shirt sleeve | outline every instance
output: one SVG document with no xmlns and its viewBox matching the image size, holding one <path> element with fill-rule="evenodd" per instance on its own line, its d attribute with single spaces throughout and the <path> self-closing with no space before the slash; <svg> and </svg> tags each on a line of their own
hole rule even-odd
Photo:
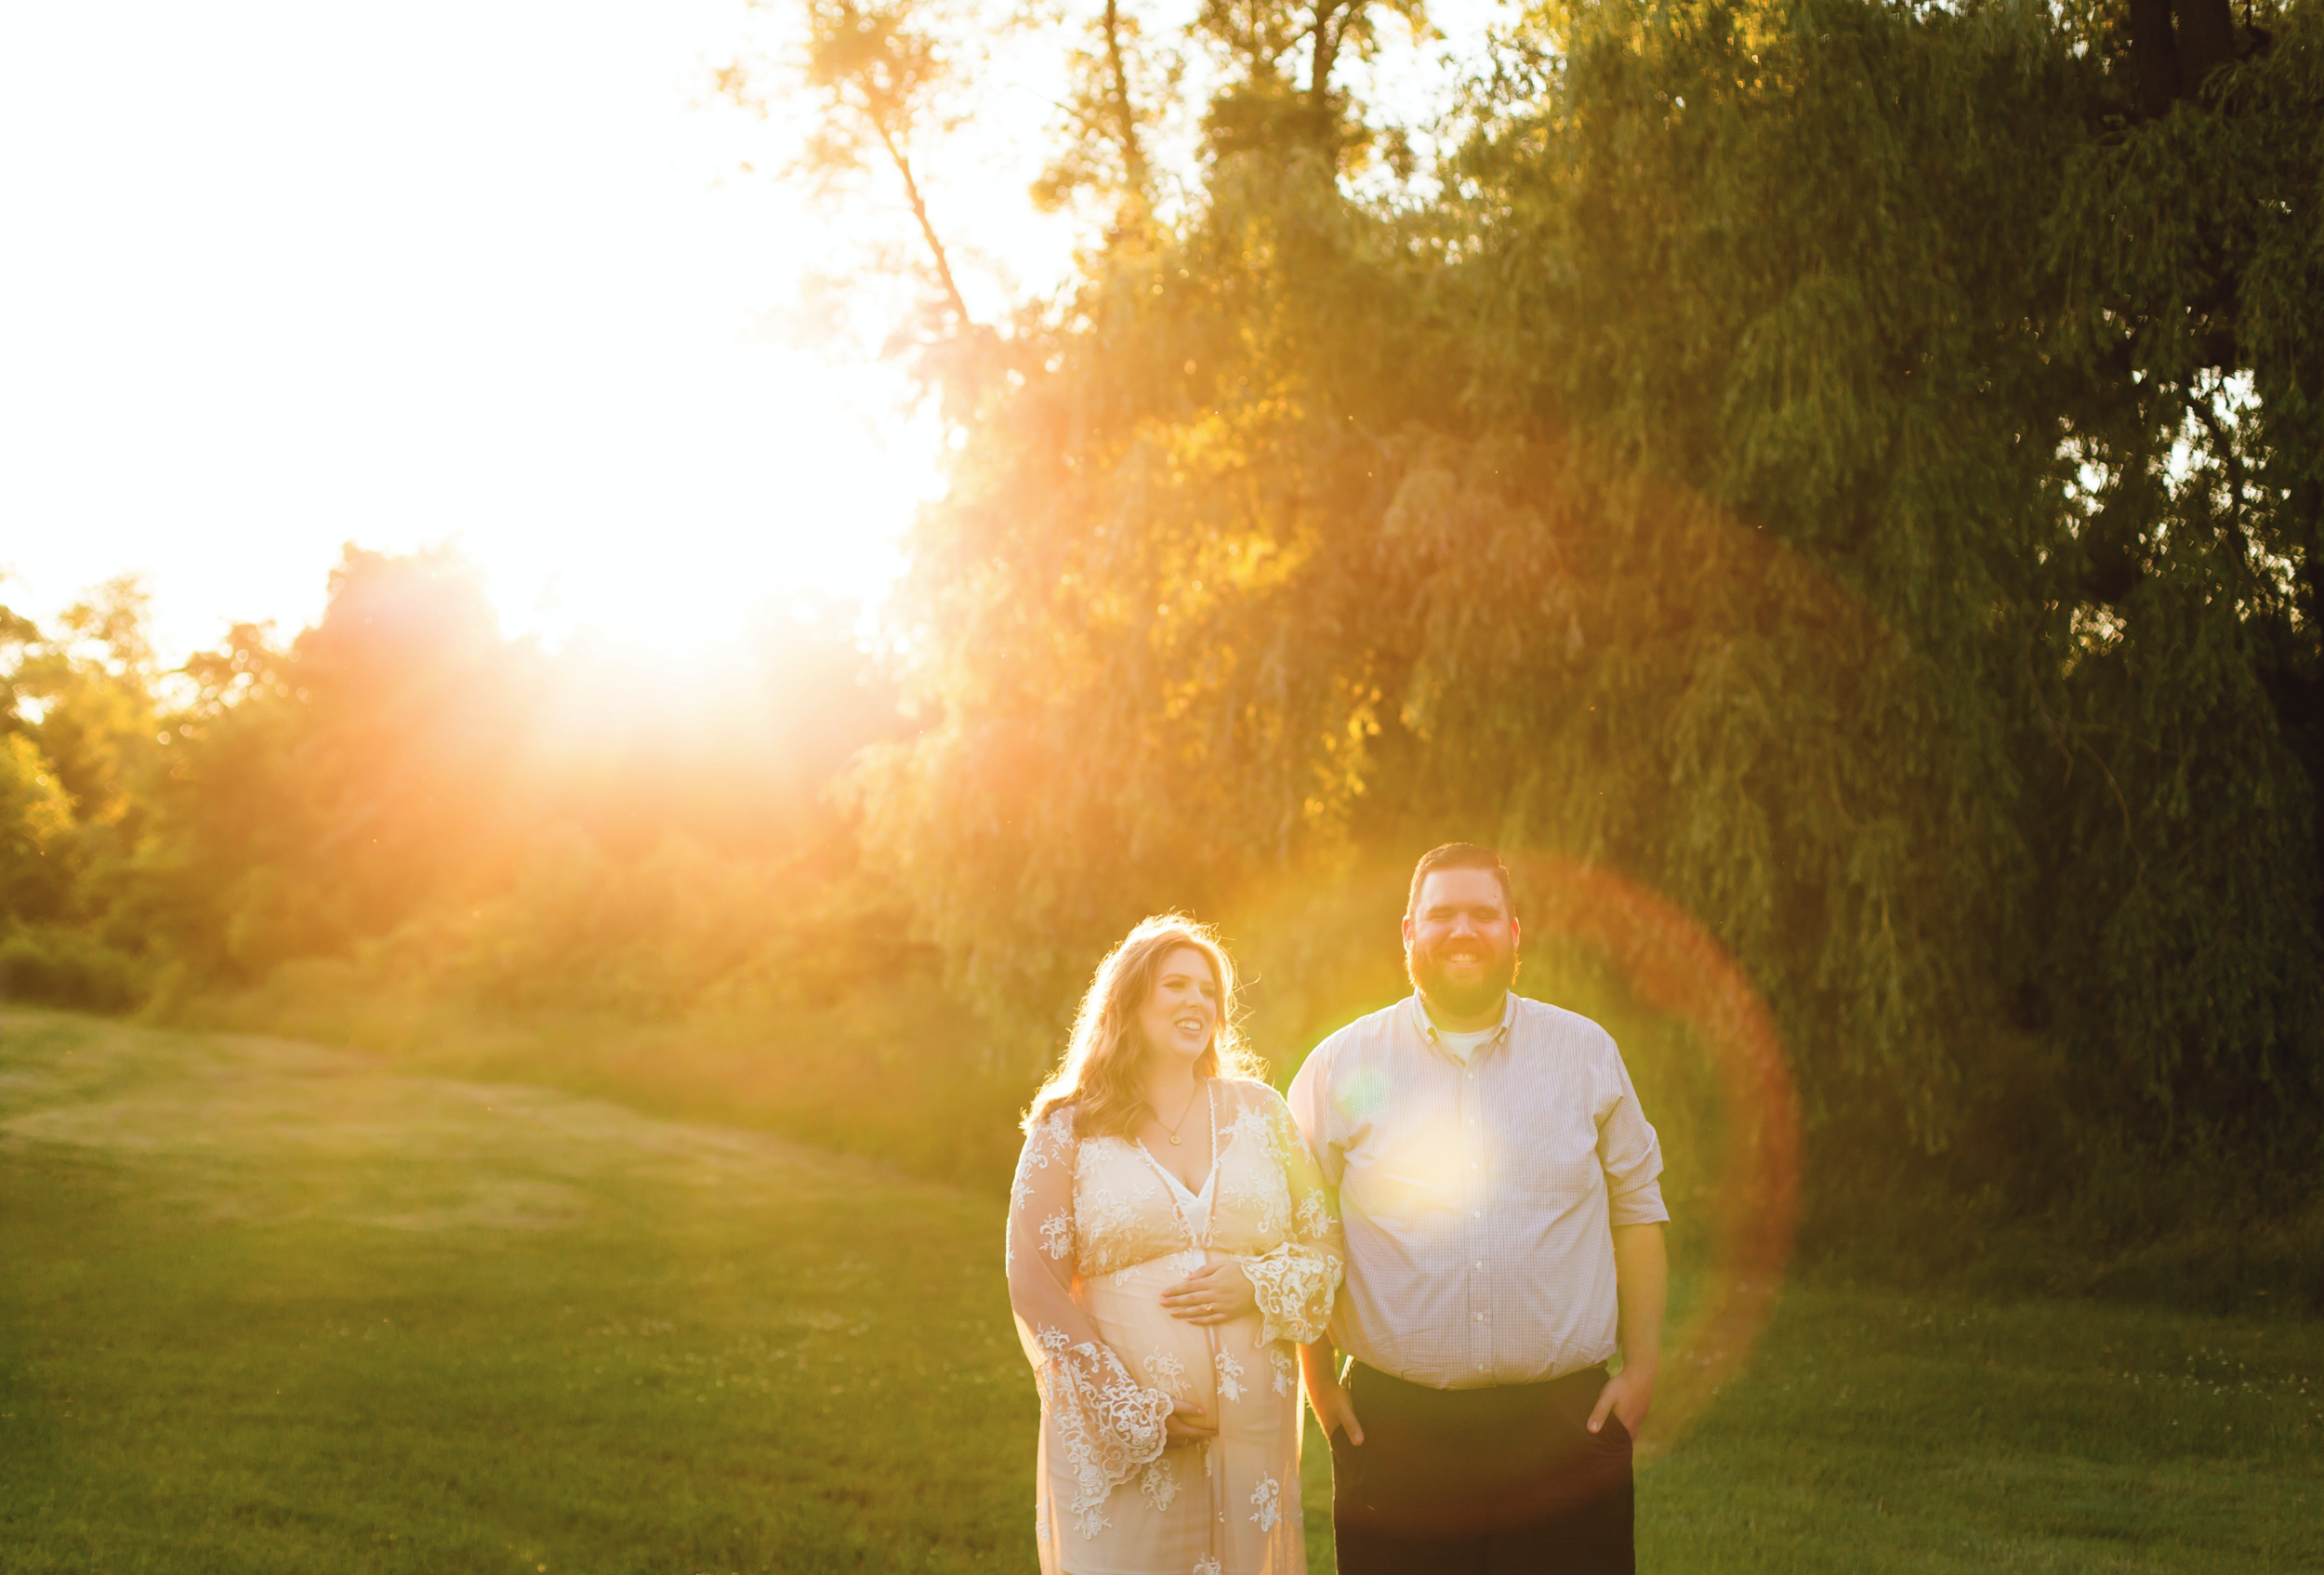
<svg viewBox="0 0 2324 1575">
<path fill-rule="evenodd" d="M 1311 1343 L 1323 1337 L 1344 1271 L 1344 1246 L 1338 1214 L 1325 1188 L 1319 1166 L 1285 1102 L 1270 1089 L 1260 1089 L 1274 1153 L 1284 1171 L 1292 1209 L 1285 1240 L 1265 1253 L 1238 1255 L 1261 1315 L 1261 1343 Z"/>
<path fill-rule="evenodd" d="M 1614 1228 L 1669 1221 L 1670 1216 L 1658 1184 L 1663 1163 L 1657 1134 L 1643 1115 L 1630 1074 L 1610 1037 L 1604 1042 L 1604 1053 L 1612 1070 L 1613 1094 L 1597 1114 L 1597 1151 L 1608 1190 L 1610 1225 Z"/>
<path fill-rule="evenodd" d="M 1308 1055 L 1292 1080 L 1286 1100 L 1287 1111 L 1318 1166 L 1323 1185 L 1336 1194 L 1345 1160 L 1341 1151 L 1331 1145 L 1327 1123 L 1329 1040 Z"/>
<path fill-rule="evenodd" d="M 1076 1145 L 1070 1109 L 1056 1111 L 1029 1130 L 1013 1185 L 1005 1247 L 1005 1264 L 1015 1325 L 1035 1374 L 1052 1448 L 1076 1482 L 1071 1509 L 1084 1535 L 1095 1535 L 1109 1490 L 1162 1452 L 1167 1441 L 1164 1422 L 1175 1407 L 1169 1394 L 1138 1384 L 1122 1360 L 1103 1341 L 1094 1321 L 1072 1293 L 1077 1267 L 1072 1180 Z"/>
</svg>

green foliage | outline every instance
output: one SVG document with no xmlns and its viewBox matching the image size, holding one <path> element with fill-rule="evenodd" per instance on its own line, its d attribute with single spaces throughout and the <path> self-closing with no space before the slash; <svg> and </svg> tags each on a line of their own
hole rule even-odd
<svg viewBox="0 0 2324 1575">
<path fill-rule="evenodd" d="M 2302 0 L 2229 17 L 2222 0 L 2040 8 L 1838 0 L 1537 7 L 1509 31 L 1414 179 L 1344 71 L 1418 6 L 1213 4 L 1174 35 L 1119 5 L 1083 19 L 1050 200 L 1097 204 L 1108 221 L 1059 300 L 974 322 L 919 183 L 931 141 L 969 110 L 945 7 L 815 0 L 804 66 L 827 119 L 813 169 L 891 184 L 918 238 L 916 362 L 958 430 L 951 491 L 919 521 L 892 629 L 905 699 L 834 620 L 797 624 L 719 673 L 648 673 L 617 653 L 508 642 L 456 556 L 347 551 L 321 621 L 288 641 L 247 625 L 176 673 L 158 673 L 125 581 L 41 629 L 0 609 L 0 916 L 15 986 L 109 1002 L 161 979 L 160 1009 L 309 1026 L 407 1052 L 432 1032 L 491 1045 L 504 1068 L 584 1062 L 606 1090 L 682 1082 L 957 1175 L 983 1174 L 1097 958 L 1138 917 L 1174 905 L 1222 920 L 1257 968 L 1259 1041 L 1287 1067 L 1322 1031 L 1395 993 L 1394 871 L 1456 835 L 1611 866 L 1698 917 L 1774 1008 L 1809 1122 L 1811 1219 L 1860 1247 L 1905 1219 L 2062 1224 L 2106 1254 L 2181 1227 L 2212 1243 L 2309 1216 L 2324 1165 L 2324 869 L 2317 826 L 2324 768 L 2324 8 Z M 1552 954 L 1531 975 L 1623 1029 L 1705 1146 L 1718 1124 L 1684 1075 L 1685 1033 L 1638 1010 L 1601 958 Z M 1207 127 L 1185 201 L 1156 205 L 1158 125 Z M 1199 106 L 1174 63 L 1207 52 L 1219 69 Z"/>
<path fill-rule="evenodd" d="M 156 757 L 153 656 L 142 634 L 144 596 L 134 578 L 110 582 L 64 612 L 53 635 L 7 609 L 0 612 L 0 918 L 44 925 L 97 924 L 106 944 L 138 946 L 109 920 L 124 894 L 151 796 Z M 58 997 L 86 1001 L 111 998 L 101 993 Z M 49 976 L 27 961 L 25 978 Z"/>
<path fill-rule="evenodd" d="M 1056 210 L 1085 195 L 1112 200 L 1114 223 L 1124 233 L 1137 233 L 1151 221 L 1155 184 L 1149 143 L 1178 92 L 1186 63 L 1185 51 L 1153 40 L 1139 15 L 1117 0 L 1103 0 L 1065 55 L 1071 89 L 1063 106 L 1057 152 L 1030 192 L 1037 207 Z"/>
<path fill-rule="evenodd" d="M 1369 139 L 1356 104 L 1337 77 L 1344 63 L 1375 58 L 1383 41 L 1381 23 L 1395 17 L 1416 36 L 1428 28 L 1422 0 L 1202 0 L 1192 30 L 1224 59 L 1227 78 L 1203 116 L 1207 143 L 1215 156 L 1302 149 L 1340 159 L 1363 148 Z"/>
<path fill-rule="evenodd" d="M 0 994 L 116 1010 L 151 999 L 156 1012 L 257 1026 L 302 1026 L 414 1058 L 434 1036 L 500 1067 L 651 1100 L 724 1099 L 756 1116 L 950 1173 L 984 1173 L 1006 1164 L 990 1152 L 1021 1093 L 980 1082 L 977 1021 L 941 998 L 935 962 L 887 888 L 859 872 L 844 819 L 822 790 L 851 752 L 894 728 L 893 701 L 841 619 L 780 621 L 715 668 L 674 674 L 588 644 L 555 655 L 502 638 L 469 566 L 443 551 L 397 557 L 349 549 L 321 621 L 286 643 L 247 624 L 170 676 L 154 673 L 126 588 L 67 615 L 56 640 L 16 619 L 10 684 L 23 705 L 0 744 Z M 909 1044 L 937 1064 L 916 1091 L 874 1092 Z M 986 1118 L 967 1138 L 939 1113 L 946 1100 Z"/>
<path fill-rule="evenodd" d="M 151 965 L 143 959 L 116 950 L 86 928 L 50 924 L 18 924 L 0 931 L 0 1001 L 29 1001 L 118 1012 L 144 1001 L 152 985 Z"/>
<path fill-rule="evenodd" d="M 1934 947 L 1972 965 L 1902 991 L 1911 1017 L 1970 1031 L 1906 1062 L 1908 1076 L 1993 1080 L 1974 1041 L 2009 1051 L 2000 1016 L 2064 1040 L 2063 1084 L 2090 1142 L 2122 1123 L 2136 1145 L 2170 1151 L 2193 1121 L 2225 1122 L 2296 1173 L 2316 1137 L 2319 1084 L 2313 783 L 2286 738 L 2317 642 L 2304 583 L 2316 510 L 2298 492 L 2318 448 L 2304 402 L 2267 395 L 2324 367 L 2311 340 L 2241 328 L 2302 318 L 2316 244 L 2317 11 L 2286 9 L 2274 46 L 2154 123 L 2126 124 L 2121 86 L 2071 31 L 1994 11 L 1960 16 L 1818 5 L 1761 25 L 1714 8 L 1699 22 L 1602 21 L 1577 30 L 1553 112 L 1489 122 L 1472 152 L 1494 269 L 1500 335 L 1548 375 L 1498 360 L 1490 382 L 1604 438 L 1621 456 L 1795 546 L 1876 612 L 1921 659 L 1917 749 L 1866 739 L 1881 772 L 1925 786 L 1913 825 L 1934 854 L 1912 880 L 1873 882 L 1942 925 Z M 1842 864 L 1824 859 L 1819 887 L 1843 890 Z"/>
<path fill-rule="evenodd" d="M 74 828 L 70 799 L 33 740 L 21 734 L 0 735 L 0 889 L 7 914 L 53 913 L 62 909 L 70 875 L 63 851 Z"/>
<path fill-rule="evenodd" d="M 349 549 L 323 619 L 284 648 L 248 625 L 186 666 L 194 693 L 176 719 L 140 857 L 141 893 L 162 948 L 204 977 L 250 980 L 292 958 L 341 955 L 416 925 L 438 938 L 416 948 L 437 957 L 472 933 L 481 955 L 470 969 L 487 995 L 518 989 L 488 953 L 560 970 L 525 986 L 547 994 L 579 986 L 591 1005 L 627 990 L 633 1007 L 663 1009 L 720 971 L 758 933 L 742 917 L 750 901 L 776 903 L 785 870 L 794 897 L 842 874 L 851 864 L 839 818 L 819 797 L 823 781 L 850 752 L 890 724 L 852 637 L 823 624 L 773 629 L 763 649 L 680 688 L 611 654 L 582 649 L 555 657 L 502 638 L 470 569 L 442 552 L 396 558 Z M 730 942 L 713 943 L 706 926 L 732 925 Z M 555 935 L 522 933 L 527 923 L 561 926 Z"/>
<path fill-rule="evenodd" d="M 225 650 L 191 667 L 203 693 L 177 731 L 150 860 L 169 946 L 200 970 L 256 974 L 289 957 L 328 953 L 381 932 L 483 870 L 512 826 L 505 785 L 529 678 L 522 654 L 506 651 L 481 589 L 462 564 L 439 553 L 397 560 L 351 549 L 334 577 L 325 616 L 286 651 L 271 649 L 259 629 L 237 629 Z"/>
<path fill-rule="evenodd" d="M 2204 1174 L 2178 1206 L 2234 1218 L 2304 1206 L 2324 1133 L 2324 1000 L 2315 822 L 2324 716 L 2314 572 L 2324 354 L 2317 338 L 2324 13 L 2304 3 L 2267 12 L 2232 62 L 2149 113 L 2115 17 L 1809 0 L 1793 6 L 1542 7 L 1505 40 L 1436 188 L 1383 206 L 1351 199 L 1308 139 L 1219 144 L 1204 207 L 1161 243 L 1095 257 L 1069 310 L 1018 348 L 1023 377 L 968 423 L 951 492 L 916 536 L 913 615 L 929 634 L 914 693 L 935 724 L 858 774 L 868 843 L 977 1001 L 1043 1047 L 1093 957 L 1139 913 L 1175 903 L 1247 928 L 1287 885 L 1327 893 L 1303 954 L 1391 944 L 1331 899 L 1347 871 L 1459 835 L 1607 862 L 1681 901 L 1731 946 L 1778 1012 L 1810 1118 L 1828 1225 L 1900 1177 L 2060 1216 L 2111 1197 L 2125 1162 L 2158 1179 L 2143 1201 L 2082 1222 L 2130 1235 L 2170 1224 L 2169 1177 Z"/>
</svg>

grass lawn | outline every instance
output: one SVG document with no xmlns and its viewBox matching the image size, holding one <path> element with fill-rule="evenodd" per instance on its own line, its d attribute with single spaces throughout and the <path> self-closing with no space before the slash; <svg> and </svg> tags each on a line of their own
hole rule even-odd
<svg viewBox="0 0 2324 1575">
<path fill-rule="evenodd" d="M 363 1056 L 284 1040 L 155 1032 L 60 1014 L 0 1011 L 0 1571 L 929 1571 L 1030 1568 L 1034 1394 L 1006 1321 L 997 1203 L 758 1134 L 652 1118 L 558 1092 L 395 1076 Z M 2324 1567 L 2324 1324 L 2193 1317 L 2077 1304 L 1932 1302 L 1831 1286 L 1793 1287 L 1750 1370 L 1640 1482 L 1642 1566 L 1649 1570 L 2291 1570 Z M 1306 1471 L 1314 1567 L 1328 1570 L 1327 1459 L 1311 1441 Z"/>
</svg>

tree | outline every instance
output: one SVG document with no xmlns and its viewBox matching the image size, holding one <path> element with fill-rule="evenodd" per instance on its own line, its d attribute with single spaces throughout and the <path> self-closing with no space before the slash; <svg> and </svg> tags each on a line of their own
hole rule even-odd
<svg viewBox="0 0 2324 1575">
<path fill-rule="evenodd" d="M 952 251 L 941 234 L 922 176 L 923 144 L 957 126 L 958 114 L 946 101 L 953 86 L 954 62 L 931 0 L 804 0 L 806 36 L 799 75 L 820 107 L 797 171 L 826 192 L 862 178 L 885 173 L 908 214 L 921 247 L 920 276 L 936 297 L 930 327 L 937 336 L 975 335 L 979 325 L 955 271 Z M 738 60 L 720 69 L 715 80 L 720 94 L 764 117 L 770 109 L 759 73 Z"/>
<path fill-rule="evenodd" d="M 1382 17 L 1394 16 L 1419 35 L 1427 26 L 1422 0 L 1202 0 L 1195 29 L 1226 58 L 1228 81 L 1208 108 L 1205 130 L 1215 152 L 1275 152 L 1302 147 L 1322 152 L 1330 166 L 1362 139 L 1360 116 L 1340 73 L 1350 59 L 1370 59 L 1379 49 Z"/>
<path fill-rule="evenodd" d="M 980 999 L 1023 1025 L 1032 1058 L 1103 943 L 1140 912 L 1172 902 L 1231 917 L 1274 890 L 1459 832 L 1610 863 L 1695 911 L 1739 955 L 1783 1020 L 1823 1159 L 2005 1186 L 2029 1210 L 2106 1196 L 2120 1226 L 2170 1201 L 2142 1176 L 2210 1176 L 2221 1209 L 2298 1204 L 2324 1127 L 2324 975 L 2317 951 L 2317 611 L 2311 597 L 2318 456 L 2319 108 L 2324 28 L 2312 4 L 2267 11 L 2221 61 L 2182 17 L 2174 46 L 2204 73 L 2154 114 L 2127 10 L 2068 16 L 1813 0 L 1804 4 L 1538 9 L 1505 46 L 1434 201 L 1371 208 L 1320 182 L 1280 179 L 1297 139 L 1221 139 L 1205 205 L 1147 258 L 1100 258 L 1023 385 L 971 423 L 949 497 L 921 522 L 910 615 L 928 634 L 917 691 L 937 725 L 865 774 L 867 837 Z M 1286 59 L 1293 24 L 1260 12 L 1213 21 L 1258 65 Z"/>
<path fill-rule="evenodd" d="M 1035 204 L 1046 208 L 1063 207 L 1079 194 L 1090 193 L 1112 207 L 1110 242 L 1117 245 L 1142 234 L 1153 220 L 1156 175 L 1148 147 L 1155 129 L 1178 92 L 1185 63 L 1182 49 L 1153 45 L 1138 14 L 1121 0 L 1103 0 L 1086 21 L 1083 38 L 1067 51 L 1068 96 L 1061 106 L 1063 123 L 1057 153 L 1031 191 Z"/>
<path fill-rule="evenodd" d="M 0 735 L 0 919 L 52 919 L 66 910 L 73 873 L 65 856 L 74 827 L 69 801 L 51 767 L 30 737 L 20 734 Z"/>
</svg>

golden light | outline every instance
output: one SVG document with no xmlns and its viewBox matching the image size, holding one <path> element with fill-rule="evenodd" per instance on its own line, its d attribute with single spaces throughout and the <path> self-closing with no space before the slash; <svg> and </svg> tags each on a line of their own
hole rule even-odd
<svg viewBox="0 0 2324 1575">
<path fill-rule="evenodd" d="M 937 431 L 903 406 L 908 390 L 893 367 L 821 352 L 788 329 L 802 274 L 844 251 L 800 192 L 767 174 L 787 133 L 710 98 L 711 63 L 746 43 L 755 21 L 740 1 L 469 7 L 428 0 L 390 12 L 264 3 L 203 11 L 133 0 L 115 7 L 13 7 L 0 23 L 0 207 L 21 244 L 0 255 L 0 600 L 46 615 L 99 579 L 137 571 L 153 590 L 165 651 L 208 644 L 231 618 L 276 618 L 288 632 L 315 616 L 342 541 L 391 551 L 452 541 L 482 566 L 508 629 L 559 635 L 590 623 L 660 649 L 696 650 L 799 592 L 877 598 L 897 573 L 899 535 L 937 482 Z"/>
<path fill-rule="evenodd" d="M 561 636 L 592 624 L 637 645 L 697 654 L 799 592 L 877 600 L 902 567 L 897 545 L 916 506 L 941 487 L 939 427 L 908 408 L 909 384 L 863 343 L 812 349 L 793 331 L 818 274 L 857 277 L 886 238 L 878 192 L 835 214 L 775 174 L 796 153 L 806 106 L 777 98 L 764 122 L 715 97 L 714 69 L 737 55 L 781 62 L 796 16 L 734 0 L 408 5 L 386 11 L 253 0 L 220 10 L 128 0 L 111 7 L 14 7 L 0 20 L 0 211 L 24 244 L 0 254 L 0 600 L 45 616 L 95 582 L 129 571 L 147 578 L 165 654 L 210 644 L 232 619 L 311 620 L 342 542 L 397 551 L 449 540 L 483 566 L 507 629 Z M 1051 288 L 1071 265 L 1073 227 L 1027 202 L 1057 99 L 1055 39 L 997 28 L 970 47 L 975 123 L 931 152 L 932 202 L 972 264 L 980 311 Z M 1383 102 L 1445 89 L 1419 57 L 1382 63 Z M 1437 20 L 1473 38 L 1499 9 L 1493 0 L 1465 0 Z"/>
</svg>

